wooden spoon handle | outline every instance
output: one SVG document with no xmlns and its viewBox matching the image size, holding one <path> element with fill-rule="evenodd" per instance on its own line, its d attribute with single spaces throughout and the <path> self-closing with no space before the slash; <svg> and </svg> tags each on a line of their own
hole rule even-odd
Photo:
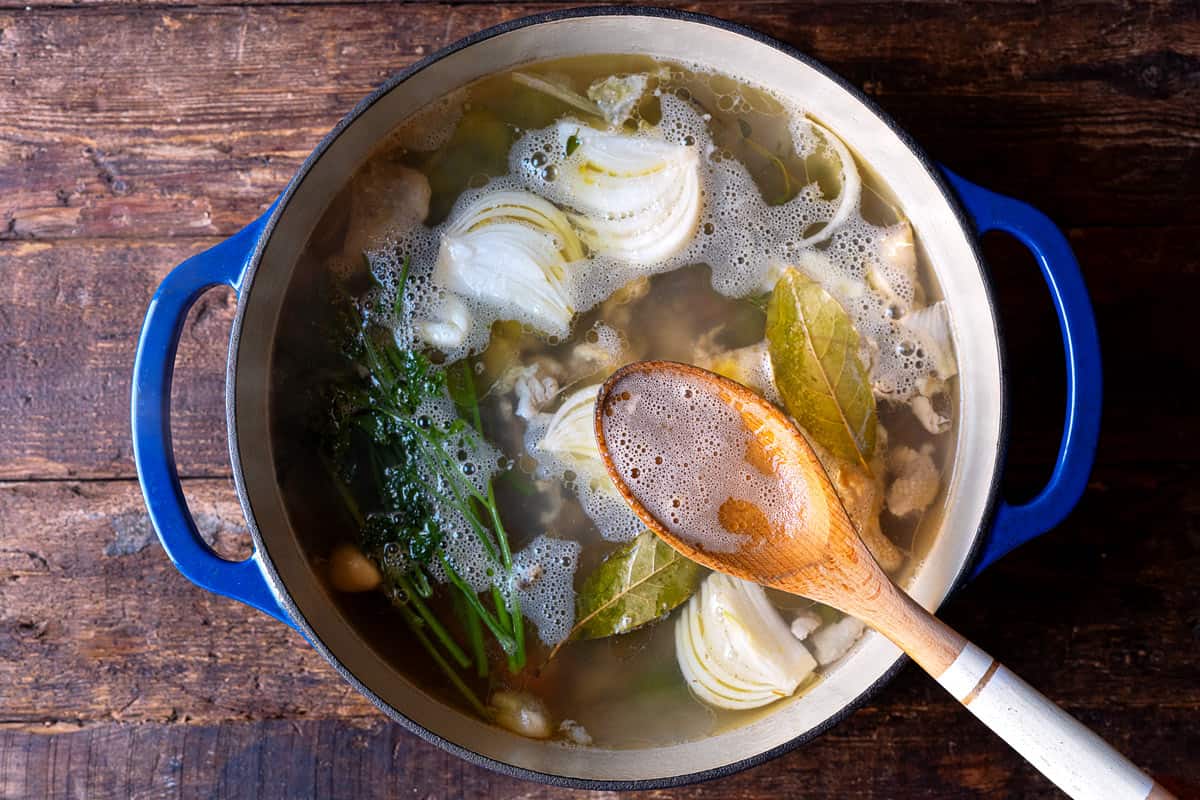
<svg viewBox="0 0 1200 800">
<path fill-rule="evenodd" d="M 1069 796 L 1078 800 L 1169 800 L 1173 796 L 1097 735 L 991 657 L 897 590 L 896 602 L 888 604 L 888 614 L 877 614 L 873 626 L 893 640 L 978 718 Z"/>
<path fill-rule="evenodd" d="M 1169 798 L 1173 796 L 1096 734 L 982 650 L 968 642 L 950 667 L 937 677 L 938 682 L 985 724 L 1069 796 L 1078 800 L 1135 800 Z"/>
</svg>

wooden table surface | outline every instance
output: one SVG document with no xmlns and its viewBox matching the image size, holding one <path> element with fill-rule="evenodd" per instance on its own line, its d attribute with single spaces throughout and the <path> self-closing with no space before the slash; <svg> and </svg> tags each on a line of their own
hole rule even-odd
<svg viewBox="0 0 1200 800">
<path fill-rule="evenodd" d="M 472 768 L 387 722 L 286 626 L 189 585 L 169 564 L 149 527 L 131 460 L 127 401 L 135 338 L 150 294 L 172 265 L 228 236 L 264 210 L 315 143 L 361 96 L 395 70 L 479 28 L 554 6 L 354 2 L 350 3 L 74 0 L 0 0 L 0 798 L 561 797 L 573 794 Z M 832 5 L 765 0 L 687 5 L 757 27 L 822 60 L 871 94 L 936 157 L 970 179 L 1039 206 L 1066 229 L 1086 273 L 1099 318 L 1106 370 L 1104 430 L 1096 468 L 1082 504 L 1064 525 L 993 567 L 944 606 L 944 617 L 1184 795 L 1196 791 L 1200 778 L 1200 434 L 1196 412 L 1200 289 L 1200 4 L 1066 1 L 1055 3 L 854 2 Z M 1053 797 L 1055 790 L 912 667 L 850 719 L 810 746 L 730 779 L 652 797 Z M 1005 488 L 1012 497 L 1028 496 L 1047 476 L 1063 414 L 1062 355 L 1048 297 L 1029 255 L 1001 236 L 985 244 L 1000 295 L 1013 378 L 1013 441 Z M 184 333 L 174 394 L 176 450 L 199 526 L 230 553 L 248 547 L 226 455 L 222 370 L 234 303 L 229 292 L 215 291 L 194 308 Z"/>
</svg>

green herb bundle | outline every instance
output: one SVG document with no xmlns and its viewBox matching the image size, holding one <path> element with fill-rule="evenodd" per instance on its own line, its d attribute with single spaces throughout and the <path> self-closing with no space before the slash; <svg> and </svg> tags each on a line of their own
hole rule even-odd
<svg viewBox="0 0 1200 800">
<path fill-rule="evenodd" d="M 482 426 L 469 358 L 444 367 L 434 364 L 426 353 L 400 347 L 391 329 L 377 322 L 372 313 L 361 313 L 351 326 L 344 354 L 356 377 L 330 391 L 323 434 L 330 471 L 357 526 L 361 548 L 381 566 L 390 597 L 417 638 L 471 705 L 483 714 L 484 707 L 461 673 L 473 665 L 479 678 L 488 676 L 485 629 L 505 653 L 510 671 L 519 671 L 526 663 L 523 614 L 511 582 L 512 555 L 490 478 L 483 491 L 470 477 L 477 467 L 459 456 L 479 443 Z M 490 593 L 483 599 L 455 568 L 444 548 L 446 514 L 456 512 L 480 542 L 490 562 L 487 573 L 494 577 Z M 448 578 L 452 600 L 468 642 L 465 650 L 426 602 L 433 594 L 431 572 Z M 459 416 L 438 424 L 423 409 L 448 397 L 453 401 Z M 407 265 L 396 293 L 399 312 Z"/>
</svg>

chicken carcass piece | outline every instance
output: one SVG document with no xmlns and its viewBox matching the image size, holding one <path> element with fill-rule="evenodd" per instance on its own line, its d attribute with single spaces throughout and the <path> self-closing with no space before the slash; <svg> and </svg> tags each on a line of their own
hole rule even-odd
<svg viewBox="0 0 1200 800">
<path fill-rule="evenodd" d="M 894 479 L 887 492 L 886 503 L 888 510 L 897 516 L 903 517 L 920 514 L 926 510 L 937 495 L 940 487 L 940 474 L 932 458 L 933 450 L 932 444 L 926 444 L 919 450 L 904 446 L 897 447 L 889 454 L 888 465 Z"/>
<path fill-rule="evenodd" d="M 884 505 L 883 466 L 882 459 L 877 456 L 873 461 L 871 476 L 860 467 L 839 462 L 833 458 L 826 462 L 827 473 L 863 541 L 885 572 L 893 573 L 902 565 L 904 558 L 902 551 L 883 533 L 880 523 L 880 516 Z"/>
<path fill-rule="evenodd" d="M 350 222 L 343 248 L 344 257 L 352 263 L 360 263 L 364 252 L 382 244 L 386 238 L 422 223 L 428 215 L 431 193 L 428 181 L 424 175 L 399 163 L 377 158 L 369 161 L 354 177 L 350 190 Z"/>
</svg>

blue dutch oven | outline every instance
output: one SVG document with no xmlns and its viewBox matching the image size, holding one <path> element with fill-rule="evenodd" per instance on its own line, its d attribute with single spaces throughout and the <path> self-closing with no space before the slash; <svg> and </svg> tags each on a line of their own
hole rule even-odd
<svg viewBox="0 0 1200 800">
<path fill-rule="evenodd" d="M 336 192 L 379 141 L 411 112 L 478 78 L 535 60 L 590 54 L 637 53 L 695 63 L 746 78 L 814 111 L 875 169 L 906 211 L 947 301 L 959 364 L 957 442 L 939 534 L 904 588 L 919 602 L 933 610 L 959 584 L 1019 545 L 1059 524 L 1081 496 L 1094 458 L 1100 416 L 1101 372 L 1095 322 L 1079 267 L 1063 235 L 1040 211 L 970 183 L 933 162 L 868 98 L 815 61 L 768 37 L 720 20 L 667 9 L 602 8 L 561 11 L 514 21 L 469 37 L 402 71 L 361 103 L 318 145 L 268 212 L 229 239 L 181 264 L 166 277 L 149 306 L 138 346 L 133 384 L 132 419 L 136 463 L 147 506 L 163 546 L 181 573 L 203 588 L 242 601 L 295 628 L 381 710 L 417 734 L 471 761 L 513 775 L 586 788 L 621 789 L 674 785 L 724 775 L 764 761 L 810 739 L 841 720 L 901 667 L 901 653 L 889 642 L 871 633 L 800 700 L 778 704 L 758 721 L 702 740 L 663 747 L 623 750 L 565 747 L 508 734 L 439 701 L 399 673 L 337 610 L 305 555 L 281 497 L 270 433 L 270 366 L 283 299 L 309 236 Z M 1052 477 L 1040 493 L 1024 505 L 1009 504 L 997 495 L 1006 446 L 1006 390 L 995 304 L 977 247 L 978 236 L 990 230 L 1007 231 L 1035 255 L 1058 314 L 1065 353 L 1067 400 L 1064 430 Z M 172 453 L 169 402 L 174 357 L 187 309 L 205 290 L 222 284 L 239 295 L 228 358 L 226 401 L 231 467 L 256 552 L 240 564 L 222 560 L 204 543 L 186 507 Z"/>
</svg>

